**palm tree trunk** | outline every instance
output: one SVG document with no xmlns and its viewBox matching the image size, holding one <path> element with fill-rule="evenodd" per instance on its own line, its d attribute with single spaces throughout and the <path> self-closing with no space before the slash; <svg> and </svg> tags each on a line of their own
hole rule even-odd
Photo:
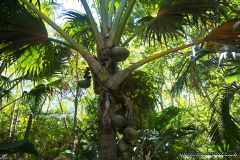
<svg viewBox="0 0 240 160">
<path fill-rule="evenodd" d="M 115 107 L 113 103 L 110 102 L 110 95 L 107 93 L 103 94 L 102 93 L 99 97 L 98 104 L 98 109 L 99 125 L 99 129 L 100 133 L 99 138 L 99 160 L 117 160 L 117 154 L 116 135 L 116 130 L 111 126 L 110 121 L 111 117 L 113 116 L 115 111 Z"/>
</svg>

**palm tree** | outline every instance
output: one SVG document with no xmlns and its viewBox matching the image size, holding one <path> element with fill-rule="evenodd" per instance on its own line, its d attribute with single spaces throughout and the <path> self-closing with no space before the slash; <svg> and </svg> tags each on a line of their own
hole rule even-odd
<svg viewBox="0 0 240 160">
<path fill-rule="evenodd" d="M 69 11 L 65 13 L 67 23 L 64 31 L 41 11 L 42 10 L 40 0 L 36 1 L 36 7 L 32 4 L 32 0 L 5 0 L 1 2 L 0 19 L 0 36 L 1 72 L 14 65 L 18 66 L 14 71 L 23 77 L 22 79 L 39 79 L 51 77 L 64 67 L 64 62 L 68 57 L 70 48 L 74 50 L 82 56 L 90 68 L 95 94 L 99 95 L 98 104 L 99 148 L 99 159 L 117 159 L 116 135 L 116 131 L 111 125 L 111 119 L 115 114 L 116 104 L 121 103 L 124 110 L 133 108 L 132 98 L 128 93 L 126 80 L 130 77 L 134 71 L 143 65 L 163 56 L 193 46 L 199 47 L 201 49 L 205 46 L 218 49 L 222 45 L 233 47 L 239 38 L 239 19 L 230 19 L 226 13 L 230 11 L 233 17 L 236 10 L 226 1 L 206 0 L 172 0 L 152 1 L 144 0 L 140 1 L 132 0 L 111 1 L 105 0 L 96 1 L 95 7 L 100 18 L 98 27 L 87 0 L 80 0 L 87 14 L 83 14 L 76 11 Z M 128 51 L 127 47 L 136 36 L 140 39 L 141 35 L 149 45 L 156 45 L 173 46 L 169 49 L 141 60 L 120 71 L 117 68 L 117 63 L 128 57 Z M 187 34 L 189 28 L 203 30 L 203 36 L 192 42 L 188 40 L 191 35 Z M 47 23 L 59 34 L 59 37 L 53 38 L 49 36 L 43 20 Z M 173 41 L 178 41 L 181 37 L 186 37 L 185 43 L 190 43 L 182 46 L 176 46 L 180 43 L 169 43 Z M 120 61 L 117 55 L 113 55 L 114 50 L 120 50 L 124 52 L 125 56 L 121 56 Z M 128 118 L 131 119 L 131 114 L 128 114 Z M 147 14 L 149 15 L 141 15 L 141 13 Z M 222 20 L 227 21 L 222 24 Z M 196 81 L 191 81 L 196 84 Z"/>
</svg>

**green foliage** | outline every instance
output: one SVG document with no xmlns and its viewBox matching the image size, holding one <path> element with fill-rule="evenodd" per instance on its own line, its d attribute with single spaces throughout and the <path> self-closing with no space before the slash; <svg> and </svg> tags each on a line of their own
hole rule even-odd
<svg viewBox="0 0 240 160">
<path fill-rule="evenodd" d="M 33 114 L 40 114 L 42 112 L 42 108 L 46 100 L 47 96 L 50 96 L 48 95 L 52 94 L 53 90 L 52 88 L 44 85 L 45 84 L 41 84 L 35 87 L 31 90 L 28 93 L 24 92 L 23 103 L 28 106 L 31 110 Z"/>
<path fill-rule="evenodd" d="M 68 11 L 67 11 L 62 15 L 66 21 L 66 22 L 63 28 L 68 34 L 72 36 L 72 38 L 76 40 L 78 43 L 82 45 L 86 48 L 91 52 L 95 51 L 93 49 L 95 44 L 91 26 L 89 21 L 87 15 L 83 13 L 79 13 L 78 11 L 74 10 L 70 10 Z"/>
<path fill-rule="evenodd" d="M 30 49 L 34 50 L 37 45 L 42 44 L 47 44 L 47 37 L 48 35 L 44 24 L 42 20 L 33 12 L 22 5 L 17 1 L 16 0 L 12 0 L 8 1 L 4 0 L 5 1 L 1 1 L 1 6 L 0 11 L 1 19 L 0 23 L 1 33 L 0 35 L 1 53 L 7 56 L 12 56 L 12 58 L 17 59 L 25 52 Z"/>
<path fill-rule="evenodd" d="M 180 113 L 181 109 L 180 109 L 176 107 L 169 107 L 164 110 L 156 117 L 155 122 L 155 129 L 159 131 L 160 130 L 164 128 L 166 126 L 174 121 L 176 116 Z"/>
<path fill-rule="evenodd" d="M 140 112 L 144 112 L 144 110 L 147 110 L 151 108 L 154 108 L 155 106 L 154 100 L 155 98 L 154 90 L 156 89 L 151 81 L 152 79 L 151 75 L 145 72 L 141 71 L 136 71 L 130 76 L 129 76 L 124 87 L 123 92 L 124 93 L 129 96 L 129 97 L 135 106 L 136 105 L 140 110 Z"/>
<path fill-rule="evenodd" d="M 210 134 L 212 141 L 214 141 L 216 145 L 217 145 L 220 152 L 225 152 L 234 151 L 239 154 L 240 150 L 239 144 L 240 138 L 240 129 L 238 123 L 235 118 L 231 116 L 230 111 L 230 102 L 234 97 L 235 94 L 239 91 L 239 87 L 233 83 L 224 87 L 222 90 L 222 94 L 221 92 L 217 94 L 213 100 L 211 105 L 212 111 L 210 122 L 211 129 Z"/>
<path fill-rule="evenodd" d="M 240 77 L 240 71 L 236 71 L 236 72 L 226 75 L 225 78 L 227 83 L 230 83 L 234 81 Z"/>
<path fill-rule="evenodd" d="M 0 147 L 0 153 L 8 153 L 12 154 L 17 153 L 23 153 L 23 152 L 35 155 L 36 156 L 38 156 L 38 152 L 37 151 L 32 143 L 30 143 L 28 139 L 24 139 L 26 140 L 20 140 L 16 141 L 6 144 L 2 144 Z"/>
<path fill-rule="evenodd" d="M 0 46 L 2 46 L 0 50 L 3 61 L 1 65 L 1 70 L 2 70 L 13 65 L 13 63 L 17 63 L 16 68 L 16 72 L 20 72 L 27 73 L 25 78 L 29 79 L 37 77 L 40 78 L 49 77 L 57 73 L 59 73 L 66 61 L 65 57 L 69 57 L 69 48 L 54 44 L 48 36 L 47 31 L 43 22 L 36 14 L 22 5 L 18 1 L 12 0 L 10 1 L 1 1 L 0 20 L 1 18 L 0 25 L 1 30 L 0 33 Z M 8 12 L 10 10 L 13 12 Z"/>
<path fill-rule="evenodd" d="M 183 25 L 196 26 L 202 25 L 206 27 L 211 23 L 218 23 L 220 19 L 220 14 L 222 9 L 219 1 L 205 0 L 192 1 L 178 0 L 179 1 L 171 0 L 164 0 L 159 3 L 159 10 L 156 16 L 157 20 L 146 27 L 144 36 L 145 42 L 147 39 L 149 43 L 157 41 L 163 43 L 162 41 L 167 44 L 169 40 L 177 40 L 185 35 L 185 30 Z M 139 20 L 138 23 L 143 24 L 147 23 L 155 17 L 149 15 Z"/>
<path fill-rule="evenodd" d="M 172 125 L 178 120 L 180 120 L 179 115 L 181 109 L 174 107 L 170 107 L 161 113 L 160 113 L 156 119 L 156 128 L 149 128 L 143 129 L 139 131 L 139 137 L 138 141 L 132 146 L 133 148 L 127 157 L 132 157 L 136 158 L 136 157 L 144 159 L 173 159 L 177 157 L 179 158 L 179 152 L 191 151 L 192 152 L 198 152 L 198 148 L 191 148 L 190 151 L 188 147 L 194 144 L 194 142 L 199 134 L 199 131 L 197 127 L 193 125 L 181 126 L 176 125 L 176 126 Z M 157 124 L 161 124 L 162 128 L 159 129 Z M 150 120 L 149 123 L 153 123 Z"/>
<path fill-rule="evenodd" d="M 171 91 L 173 95 L 179 95 L 183 90 L 185 86 L 193 85 L 191 86 L 196 89 L 196 91 L 200 94 L 202 94 L 201 83 L 202 80 L 199 78 L 201 78 L 198 72 L 199 72 L 199 69 L 197 68 L 201 67 L 206 67 L 205 70 L 205 71 L 211 68 L 205 66 L 207 65 L 206 63 L 202 66 L 201 65 L 201 63 L 197 63 L 198 60 L 205 57 L 210 54 L 212 54 L 216 51 L 213 51 L 205 49 L 199 49 L 195 54 L 190 56 L 192 57 L 184 59 L 185 60 L 179 63 L 181 63 L 181 67 L 178 73 L 175 84 L 173 86 Z M 201 73 L 204 75 L 208 74 L 207 72 L 203 72 L 205 73 Z M 214 62 L 214 60 L 210 61 L 213 62 Z M 211 62 L 210 64 L 212 64 Z"/>
</svg>

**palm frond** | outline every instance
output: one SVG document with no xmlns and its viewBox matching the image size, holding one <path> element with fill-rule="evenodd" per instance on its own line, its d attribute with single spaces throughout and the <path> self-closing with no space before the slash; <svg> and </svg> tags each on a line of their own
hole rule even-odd
<svg viewBox="0 0 240 160">
<path fill-rule="evenodd" d="M 143 37 L 148 37 L 148 42 L 150 43 L 153 39 L 153 41 L 155 44 L 157 40 L 158 41 L 161 43 L 162 43 L 163 39 L 166 44 L 167 42 L 167 37 L 170 37 L 171 39 L 175 38 L 177 41 L 179 35 L 180 36 L 184 36 L 183 33 L 184 33 L 183 28 L 182 26 L 178 25 L 177 24 L 178 21 L 181 21 L 182 17 L 181 17 L 177 15 L 170 15 L 172 16 L 170 20 L 169 18 L 170 18 L 169 16 L 165 16 L 160 18 L 154 23 L 151 24 L 146 28 L 145 33 Z M 147 16 L 138 21 L 137 23 L 139 23 L 142 25 L 154 19 L 155 18 L 151 16 Z"/>
<path fill-rule="evenodd" d="M 236 63 L 237 59 L 231 57 L 231 54 L 227 54 L 225 59 L 220 63 L 219 58 L 220 57 L 216 55 L 220 52 L 231 52 L 230 48 L 229 50 L 225 48 L 219 47 L 221 48 L 203 49 L 198 49 L 196 53 L 190 56 L 192 57 L 180 62 L 181 63 L 180 65 L 181 67 L 177 74 L 176 81 L 173 86 L 171 90 L 172 95 L 179 95 L 184 88 L 185 86 L 189 86 L 190 85 L 194 87 L 200 95 L 202 95 L 202 91 L 200 83 L 206 81 L 204 80 L 209 79 L 210 73 L 209 71 L 213 69 L 212 68 L 216 69 L 217 66 L 221 69 L 224 67 L 231 67 L 230 63 L 231 64 L 232 64 Z M 224 64 L 224 62 L 228 62 L 228 65 Z M 225 72 L 228 70 L 224 70 Z"/>
<path fill-rule="evenodd" d="M 42 108 L 48 96 L 50 96 L 53 92 L 53 88 L 52 88 L 48 86 L 43 84 L 39 84 L 28 92 L 25 93 L 23 99 L 23 103 L 29 107 L 31 109 L 32 113 L 37 115 L 38 114 L 42 112 Z"/>
<path fill-rule="evenodd" d="M 193 88 L 195 88 L 197 92 L 201 95 L 202 95 L 202 90 L 199 83 L 201 82 L 200 78 L 198 74 L 196 60 L 202 56 L 195 56 L 197 57 L 193 57 L 190 59 L 185 60 L 185 62 L 183 63 L 181 68 L 177 76 L 176 81 L 173 86 L 171 90 L 171 94 L 174 95 L 178 95 L 184 88 L 184 86 L 186 86 L 189 84 L 191 84 Z"/>
<path fill-rule="evenodd" d="M 208 34 L 205 39 L 207 42 L 208 40 L 210 44 L 208 45 L 211 45 L 211 42 L 216 42 L 220 44 L 225 45 L 231 48 L 235 48 L 239 49 L 239 42 L 238 42 L 240 38 L 240 18 L 236 18 L 225 22 L 220 25 Z"/>
<path fill-rule="evenodd" d="M 211 128 L 210 133 L 211 140 L 217 145 L 221 152 L 228 151 L 232 151 L 236 153 L 240 153 L 240 145 L 239 147 L 240 139 L 240 129 L 239 127 L 234 120 L 230 113 L 230 103 L 233 99 L 235 94 L 239 91 L 240 88 L 233 83 L 224 87 L 215 97 L 212 102 L 210 106 L 213 109 L 212 112 L 211 118 L 209 123 L 210 123 Z M 227 149 L 226 146 L 230 146 Z"/>
<path fill-rule="evenodd" d="M 69 10 L 62 14 L 62 16 L 66 18 L 63 18 L 72 23 L 78 23 L 84 25 L 89 25 L 90 23 L 86 14 L 82 13 L 78 12 L 80 11 L 74 10 Z"/>
<path fill-rule="evenodd" d="M 27 9 L 17 1 L 16 0 L 12 0 L 8 1 L 4 0 L 5 1 L 1 1 L 0 16 L 0 29 L 1 27 L 0 34 L 0 44 L 1 48 L 0 49 L 0 53 L 1 57 L 5 56 L 16 55 L 16 57 L 20 57 L 23 53 L 31 47 L 34 47 L 40 44 L 42 45 L 48 42 L 47 40 L 48 34 L 44 24 L 42 20 L 35 14 L 31 11 Z"/>
<path fill-rule="evenodd" d="M 30 53 L 26 53 L 26 56 L 21 56 L 23 57 L 19 58 L 17 66 L 19 65 L 20 69 L 24 72 L 22 73 L 27 73 L 26 75 L 29 79 L 34 80 L 52 77 L 52 76 L 60 74 L 64 66 L 65 64 L 66 66 L 67 61 L 66 57 L 70 56 L 70 52 L 69 48 L 66 48 L 62 46 L 54 46 L 50 47 L 50 45 L 44 48 L 41 53 L 41 50 L 37 51 L 40 52 L 40 53 L 36 53 L 35 49 L 33 52 L 30 52 L 35 54 L 31 54 L 32 56 L 29 55 Z"/>
<path fill-rule="evenodd" d="M 17 86 L 21 81 L 25 79 L 25 76 L 21 76 L 12 80 L 11 81 L 10 77 L 6 77 L 1 75 L 1 82 L 0 87 L 2 94 L 1 93 L 0 98 L 5 97 L 9 98 L 7 97 L 9 97 L 11 93 L 13 88 Z"/>
<path fill-rule="evenodd" d="M 164 0 L 159 4 L 160 6 L 157 16 L 159 18 L 145 29 L 145 36 L 149 37 L 149 41 L 151 40 L 155 41 L 156 40 L 161 43 L 166 42 L 166 38 L 175 39 L 177 40 L 179 36 L 184 36 L 184 29 L 183 25 L 192 25 L 196 26 L 200 23 L 207 26 L 209 21 L 214 23 L 218 22 L 220 13 L 218 12 L 220 4 L 221 3 L 217 1 L 207 0 L 200 0 L 196 1 L 192 0 L 191 1 L 179 0 Z M 153 16 L 148 16 L 139 20 L 138 23 L 144 24 L 148 22 L 154 18 Z"/>
<path fill-rule="evenodd" d="M 94 38 L 92 29 L 87 15 L 83 13 L 81 13 L 75 10 L 70 10 L 63 13 L 62 17 L 67 21 L 64 26 L 64 30 L 73 37 L 76 41 L 84 46 L 89 49 L 92 49 L 94 45 Z"/>
<path fill-rule="evenodd" d="M 1 72 L 14 64 L 16 74 L 17 73 L 21 73 L 21 75 L 27 73 L 29 79 L 37 76 L 40 78 L 53 76 L 51 75 L 58 73 L 61 68 L 66 61 L 66 57 L 70 55 L 69 48 L 64 47 L 64 43 L 58 44 L 61 41 L 55 41 L 51 38 L 48 38 L 48 34 L 44 24 L 41 18 L 33 12 L 25 7 L 15 0 L 11 0 L 9 1 L 5 0 L 1 1 L 0 12 L 0 56 L 3 63 L 1 65 Z"/>
</svg>

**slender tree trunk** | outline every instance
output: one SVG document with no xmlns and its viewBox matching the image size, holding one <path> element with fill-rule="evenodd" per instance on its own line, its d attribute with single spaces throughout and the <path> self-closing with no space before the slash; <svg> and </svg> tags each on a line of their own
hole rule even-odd
<svg viewBox="0 0 240 160">
<path fill-rule="evenodd" d="M 13 111 L 11 113 L 11 117 L 9 129 L 9 139 L 12 135 L 13 131 L 13 125 L 15 117 L 14 119 L 15 110 L 16 104 L 15 102 L 14 104 Z"/>
<path fill-rule="evenodd" d="M 160 94 L 160 102 L 161 110 L 163 111 L 164 110 L 163 103 L 163 96 L 164 95 Z M 164 90 L 163 89 L 163 83 L 161 83 L 160 86 L 160 91 Z"/>
<path fill-rule="evenodd" d="M 29 117 L 28 122 L 25 133 L 24 138 L 24 139 L 28 139 L 28 138 L 30 134 L 32 123 L 33 118 L 33 114 L 30 114 Z M 20 155 L 19 159 L 24 159 L 24 152 L 21 152 Z"/>
<path fill-rule="evenodd" d="M 12 135 L 12 133 L 13 129 L 12 129 L 14 121 L 15 105 L 15 102 L 14 104 L 13 111 L 11 113 L 11 117 L 9 129 L 9 133 L 8 137 L 9 139 Z"/>
<path fill-rule="evenodd" d="M 27 139 L 29 137 L 31 129 L 33 117 L 33 114 L 30 114 L 29 117 L 27 127 L 25 132 L 24 139 Z"/>
<path fill-rule="evenodd" d="M 116 134 L 116 130 L 111 126 L 110 121 L 111 117 L 113 116 L 115 111 L 115 107 L 113 103 L 110 100 L 110 95 L 107 93 L 103 94 L 102 93 L 99 97 L 98 104 L 98 109 L 99 125 L 99 129 L 100 133 L 99 138 L 99 160 L 117 160 L 117 155 Z"/>
<path fill-rule="evenodd" d="M 76 91 L 74 97 L 75 97 L 74 102 L 74 109 L 75 107 L 74 114 L 74 122 L 73 126 L 72 141 L 71 146 L 73 151 L 75 151 L 76 147 L 74 143 L 76 134 L 77 120 L 78 107 L 79 101 L 80 90 L 77 84 L 76 87 Z M 76 67 L 78 67 L 78 55 L 77 53 L 76 63 Z M 77 71 L 76 76 L 76 78 L 79 79 L 79 75 Z"/>
<path fill-rule="evenodd" d="M 68 141 L 70 141 L 70 134 L 68 129 L 68 125 L 66 119 L 66 117 L 63 118 L 63 119 L 66 131 L 66 132 L 68 136 Z M 64 114 L 64 112 L 61 101 L 60 100 L 59 98 L 59 102 L 60 108 L 63 114 Z M 62 98 L 61 97 L 61 99 L 62 99 Z"/>
<path fill-rule="evenodd" d="M 11 113 L 11 116 L 9 130 L 9 139 L 12 135 L 12 132 L 13 128 L 12 130 L 14 119 L 14 111 L 15 113 L 14 109 Z"/>
<path fill-rule="evenodd" d="M 0 128 L 1 126 L 3 121 L 2 120 L 3 115 L 2 112 L 3 114 L 3 109 L 1 109 L 0 110 Z M 3 105 L 2 100 L 4 98 L 1 98 L 0 99 L 0 108 L 2 108 Z M 2 97 L 2 94 L 0 94 L 1 97 Z M 0 89 L 1 89 L 1 88 L 0 87 Z"/>
<path fill-rule="evenodd" d="M 20 110 L 20 106 L 18 103 L 18 107 L 16 111 L 15 118 L 14 126 L 13 130 L 13 134 L 17 133 L 16 132 L 18 123 Z"/>
<path fill-rule="evenodd" d="M 74 118 L 73 131 L 73 138 L 74 140 L 76 129 L 77 123 L 77 119 L 78 105 L 78 99 L 79 98 L 75 97 L 74 102 L 74 109 L 75 107 L 74 114 Z"/>
</svg>

